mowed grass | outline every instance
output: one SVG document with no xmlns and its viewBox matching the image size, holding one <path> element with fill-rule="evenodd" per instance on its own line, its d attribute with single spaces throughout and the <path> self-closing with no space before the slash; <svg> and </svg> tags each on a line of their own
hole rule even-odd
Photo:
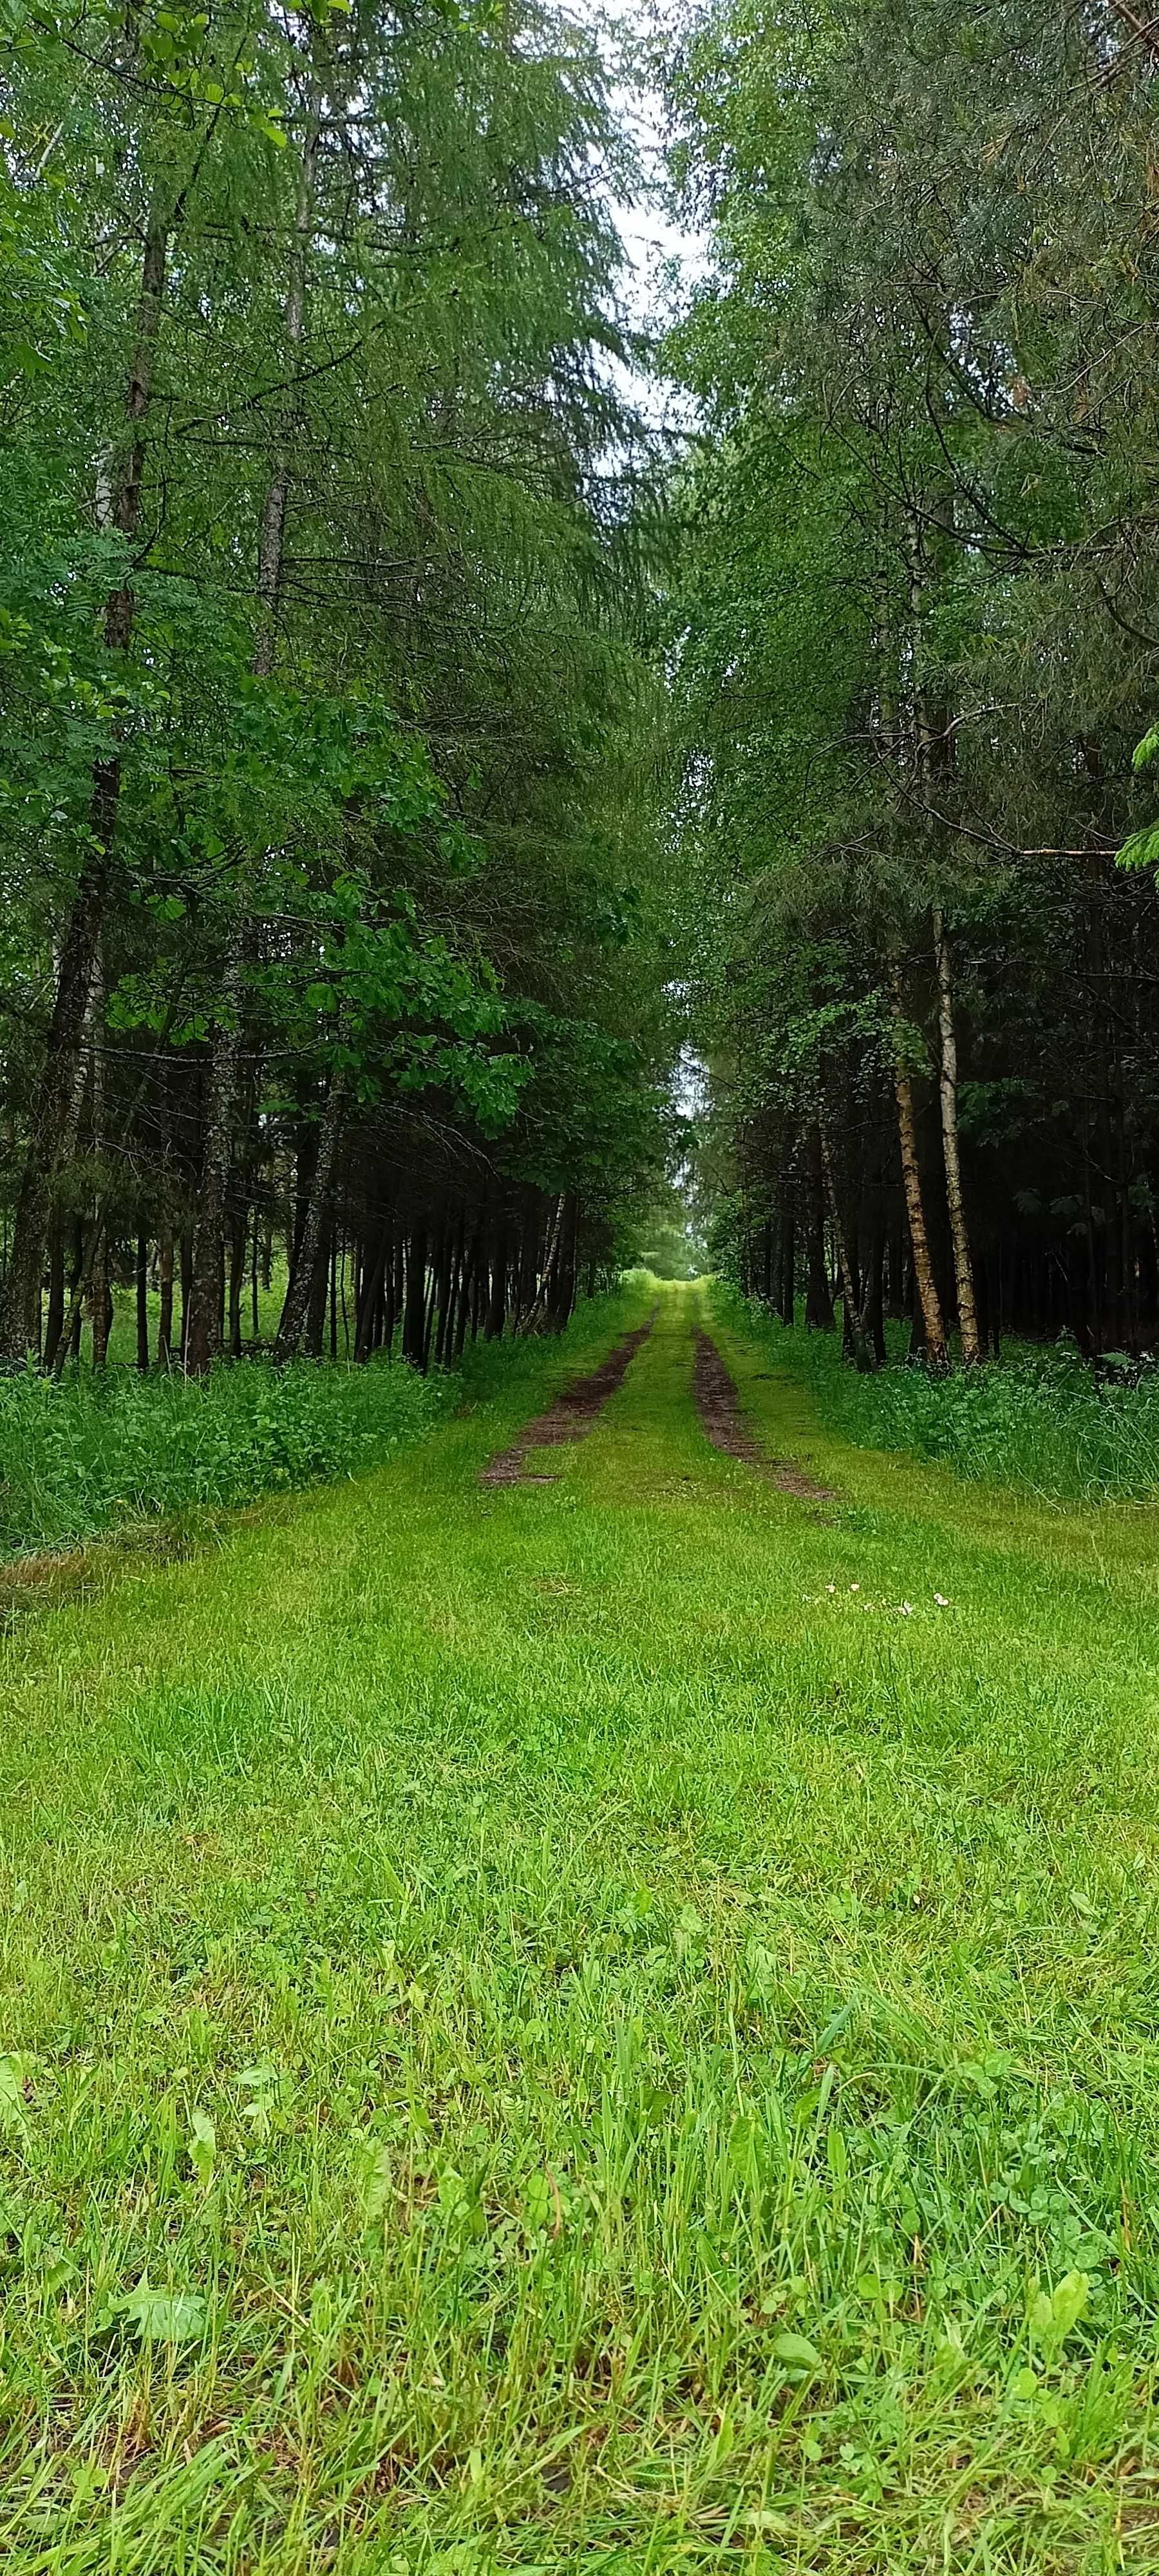
<svg viewBox="0 0 1159 2576">
<path fill-rule="evenodd" d="M 1158 1571 L 1149 1510 L 1054 1510 L 826 1435 L 761 1342 L 722 1328 L 721 1344 L 771 1451 L 804 1459 L 838 1499 L 802 1504 L 707 1447 L 690 1406 L 690 1324 L 704 1291 L 664 1289 L 657 1329 L 587 1442 L 543 1458 L 556 1484 L 481 1490 L 477 1469 L 561 1379 L 643 1317 L 657 1292 L 640 1283 L 612 1309 L 586 1308 L 566 1349 L 520 1350 L 507 1388 L 359 1484 L 257 1507 L 211 1550 L 168 1568 L 112 1559 L 100 1594 L 21 1617 L 5 1646 L 0 2027 L 3 2306 L 0 2555 L 12 2574 L 484 2576 L 491 2570 L 1064 2571 L 1159 2567 L 1159 2464 L 1151 2425 L 1159 2280 Z"/>
</svg>

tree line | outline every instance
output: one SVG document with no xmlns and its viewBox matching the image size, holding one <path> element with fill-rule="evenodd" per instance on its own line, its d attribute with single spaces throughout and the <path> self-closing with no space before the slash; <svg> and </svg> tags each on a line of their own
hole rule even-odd
<svg viewBox="0 0 1159 2576">
<path fill-rule="evenodd" d="M 666 928 L 652 767 L 657 701 L 646 569 L 649 457 L 627 397 L 615 198 L 631 181 L 597 42 L 547 6 L 263 0 L 74 0 L 11 13 L 0 46 L 0 391 L 9 491 L 0 539 L 3 881 L 0 891 L 0 1365 L 61 1368 L 82 1343 L 104 1363 L 115 1286 L 136 1294 L 139 1363 L 202 1370 L 258 1339 L 259 1292 L 284 1249 L 288 1273 L 275 1350 L 450 1358 L 468 1333 L 560 1324 L 577 1290 L 615 1267 L 627 1203 L 663 1160 Z"/>
<path fill-rule="evenodd" d="M 717 1257 L 749 1291 L 824 1326 L 838 1303 L 849 1351 L 867 1368 L 883 1356 L 885 1314 L 912 1315 L 914 1346 L 944 1366 L 955 1334 L 966 1365 L 997 1347 L 1001 1333 L 1074 1334 L 1088 1350 L 1149 1344 L 1159 1326 L 1159 847 L 1148 771 L 1159 692 L 1159 521 L 1155 509 L 1159 33 L 1121 0 L 1057 9 L 1036 0 L 858 0 L 855 9 L 711 0 L 668 57 L 676 186 L 711 255 L 672 344 L 670 361 L 696 396 L 703 432 L 677 482 L 681 566 L 673 603 L 677 813 L 698 1034 L 709 1086 L 700 1165 Z"/>
</svg>

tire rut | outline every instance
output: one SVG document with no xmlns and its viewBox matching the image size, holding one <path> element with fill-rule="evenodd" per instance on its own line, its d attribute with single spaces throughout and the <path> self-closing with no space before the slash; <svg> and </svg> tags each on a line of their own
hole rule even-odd
<svg viewBox="0 0 1159 2576">
<path fill-rule="evenodd" d="M 833 1492 L 810 1477 L 793 1462 L 763 1455 L 740 1405 L 736 1385 L 712 1339 L 698 1327 L 694 1331 L 694 1391 L 699 1417 L 707 1438 L 715 1449 L 744 1463 L 783 1492 L 802 1500 L 835 1499 Z"/>
<path fill-rule="evenodd" d="M 546 1484 L 559 1480 L 553 1473 L 529 1473 L 525 1463 L 529 1451 L 579 1440 L 588 1434 L 607 1401 L 618 1390 L 634 1357 L 651 1334 L 659 1310 L 657 1306 L 645 1323 L 618 1343 L 601 1364 L 558 1396 L 547 1411 L 526 1425 L 511 1448 L 496 1454 L 480 1472 L 478 1481 L 482 1485 Z"/>
</svg>

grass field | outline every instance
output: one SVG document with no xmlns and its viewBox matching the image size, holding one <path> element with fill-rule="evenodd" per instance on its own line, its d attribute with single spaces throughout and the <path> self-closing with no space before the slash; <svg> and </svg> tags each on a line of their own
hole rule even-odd
<svg viewBox="0 0 1159 2576">
<path fill-rule="evenodd" d="M 260 1505 L 183 1563 L 98 1557 L 91 1594 L 20 1612 L 5 1645 L 0 1911 L 0 2558 L 12 2576 L 490 2575 L 490 2571 L 832 2571 L 849 2576 L 1159 2568 L 1159 2458 L 1151 2426 L 1159 2309 L 1158 1560 L 1149 1508 L 1056 1509 L 822 1432 L 805 1389 L 731 1325 L 718 1338 L 770 1452 L 803 1460 L 837 1499 L 803 1503 L 708 1448 L 691 1406 L 691 1328 L 705 1291 L 665 1289 L 656 1329 L 585 1444 L 550 1453 L 556 1484 L 480 1489 L 477 1471 L 565 1376 L 644 1317 L 655 1290 L 583 1310 L 564 1347 L 521 1348 L 501 1389 L 359 1483 Z"/>
</svg>

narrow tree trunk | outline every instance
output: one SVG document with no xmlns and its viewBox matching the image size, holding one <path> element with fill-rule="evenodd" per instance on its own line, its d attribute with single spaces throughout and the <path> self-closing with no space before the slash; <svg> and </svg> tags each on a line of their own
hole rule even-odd
<svg viewBox="0 0 1159 2576">
<path fill-rule="evenodd" d="M 365 1363 L 373 1344 L 374 1326 L 380 1301 L 387 1260 L 391 1247 L 389 1222 L 384 1218 L 372 1261 L 364 1265 L 356 1308 L 355 1341 L 355 1363 Z"/>
<path fill-rule="evenodd" d="M 275 1359 L 282 1364 L 297 1354 L 307 1324 L 317 1262 L 323 1241 L 323 1225 L 327 1212 L 337 1144 L 345 1109 L 345 1079 L 339 1074 L 332 1075 L 318 1137 L 318 1144 L 298 1250 L 293 1264 L 275 1344 Z"/>
<path fill-rule="evenodd" d="M 537 1290 L 520 1328 L 521 1332 L 530 1332 L 535 1326 L 547 1303 L 560 1249 L 566 1200 L 561 1192 L 556 1200 L 552 1226 Z"/>
<path fill-rule="evenodd" d="M 863 1328 L 878 1365 L 883 1365 L 888 1355 L 884 1331 L 884 1276 L 886 1237 L 884 1214 L 879 1204 L 874 1212 L 871 1224 L 868 1259 L 864 1276 L 861 1314 Z"/>
<path fill-rule="evenodd" d="M 400 1227 L 394 1237 L 388 1268 L 383 1306 L 383 1336 L 389 1357 L 393 1359 L 393 1344 L 399 1316 L 403 1309 L 405 1293 L 405 1239 Z"/>
<path fill-rule="evenodd" d="M 187 1325 L 183 1316 L 183 1357 L 186 1374 L 203 1375 L 221 1351 L 224 1226 L 233 1143 L 233 1125 L 241 1047 L 242 953 L 236 945 L 227 958 L 222 991 L 224 1014 L 213 1039 L 205 1113 L 203 1155 L 192 1247 L 192 1272 Z"/>
<path fill-rule="evenodd" d="M 833 1322 L 833 1310 L 825 1258 L 822 1150 L 815 1125 L 809 1138 L 808 1204 L 808 1272 L 805 1322 L 808 1329 L 831 1330 Z"/>
<path fill-rule="evenodd" d="M 486 1340 L 502 1337 L 506 1318 L 507 1262 L 507 1238 L 502 1228 L 497 1238 L 491 1264 L 491 1284 L 484 1330 Z"/>
<path fill-rule="evenodd" d="M 963 1365 L 977 1365 L 982 1358 L 960 1169 L 957 1106 L 958 1084 L 957 1044 L 953 1008 L 952 967 L 942 911 L 936 906 L 931 914 L 939 1000 L 938 1009 L 940 1044 L 940 1097 L 944 1162 Z"/>
<path fill-rule="evenodd" d="M 821 1119 L 818 1130 L 823 1168 L 833 1227 L 848 1338 L 859 1373 L 872 1373 L 876 1365 L 875 1357 L 870 1348 L 862 1323 L 857 1291 L 838 1202 L 832 1157 L 826 1125 Z"/>
<path fill-rule="evenodd" d="M 135 1276 L 136 1306 L 136 1362 L 138 1370 L 143 1375 L 148 1373 L 150 1363 L 148 1309 L 148 1239 L 143 1233 L 137 1238 Z"/>
<path fill-rule="evenodd" d="M 323 1220 L 311 1278 L 302 1348 L 305 1356 L 315 1359 L 322 1357 L 329 1290 L 332 1246 L 332 1214 L 330 1197 L 328 1192 L 323 1208 Z"/>
<path fill-rule="evenodd" d="M 939 1297 L 933 1273 L 925 1221 L 911 1080 L 904 1048 L 904 1018 L 899 994 L 895 993 L 893 1007 L 895 1034 L 895 1062 L 894 1085 L 898 1117 L 900 1158 L 917 1296 L 920 1305 L 927 1362 L 933 1370 L 944 1371 L 948 1364 L 946 1339 Z"/>
<path fill-rule="evenodd" d="M 62 1216 L 58 1208 L 52 1214 L 49 1232 L 49 1287 L 43 1351 L 43 1366 L 48 1373 L 52 1370 L 64 1324 L 65 1304 L 64 1247 L 64 1229 Z"/>
<path fill-rule="evenodd" d="M 403 1326 L 402 1356 L 408 1363 L 422 1370 L 425 1356 L 427 1240 L 424 1231 L 414 1231 L 407 1243 L 405 1308 Z"/>
<path fill-rule="evenodd" d="M 109 1242 L 106 1224 L 102 1220 L 106 1191 L 104 1161 L 107 1145 L 105 1126 L 106 1073 L 105 1054 L 105 982 L 99 945 L 93 973 L 92 1054 L 91 1091 L 92 1109 L 92 1145 L 97 1174 L 98 1198 L 90 1272 L 92 1355 L 94 1371 L 102 1371 L 106 1364 L 112 1305 L 109 1275 Z"/>
<path fill-rule="evenodd" d="M 245 1279 L 245 1266 L 248 1230 L 246 1211 L 234 1214 L 231 1229 L 228 1298 L 228 1341 L 230 1353 L 235 1360 L 242 1356 L 242 1304 Z"/>
<path fill-rule="evenodd" d="M 180 1341 L 180 1356 L 184 1367 L 188 1337 L 192 1292 L 193 1264 L 193 1238 L 191 1229 L 186 1228 L 182 1231 L 180 1242 L 181 1328 Z"/>
<path fill-rule="evenodd" d="M 456 1307 L 461 1290 L 465 1255 L 465 1231 L 466 1219 L 465 1210 L 460 1213 L 458 1225 L 453 1236 L 448 1224 L 446 1240 L 446 1259 L 440 1300 L 435 1358 L 437 1366 L 443 1366 L 448 1360 L 452 1349 Z"/>
<path fill-rule="evenodd" d="M 172 1225 L 163 1227 L 160 1239 L 158 1258 L 159 1282 L 159 1313 L 157 1343 L 157 1359 L 159 1367 L 167 1369 L 170 1365 L 172 1346 L 174 1264 L 174 1239 Z"/>
<path fill-rule="evenodd" d="M 477 1333 L 478 1307 L 478 1287 L 482 1237 L 483 1220 L 481 1211 L 476 1221 L 460 1284 L 454 1341 L 454 1355 L 457 1360 L 462 1355 L 469 1323 L 474 1339 Z"/>
<path fill-rule="evenodd" d="M 783 1216 L 780 1259 L 780 1283 L 778 1309 L 782 1323 L 790 1328 L 794 1325 L 795 1313 L 796 1229 L 792 1207 L 786 1206 Z"/>
</svg>

